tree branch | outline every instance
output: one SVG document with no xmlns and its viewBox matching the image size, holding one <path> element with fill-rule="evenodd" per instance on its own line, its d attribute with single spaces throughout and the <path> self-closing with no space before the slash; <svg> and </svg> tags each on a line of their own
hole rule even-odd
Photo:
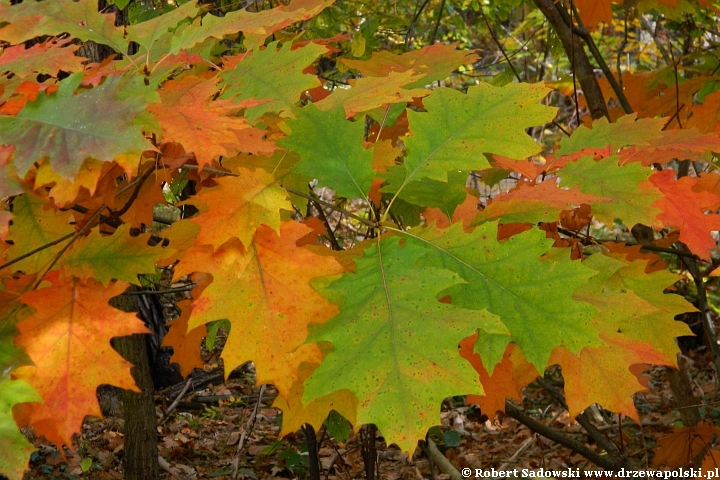
<svg viewBox="0 0 720 480">
<path fill-rule="evenodd" d="M 545 16 L 555 30 L 566 52 L 571 59 L 575 68 L 575 73 L 579 81 L 587 102 L 591 117 L 595 119 L 608 116 L 607 106 L 591 65 L 581 42 L 574 36 L 572 28 L 566 23 L 561 13 L 562 7 L 551 0 L 533 0 L 533 2 Z"/>
<path fill-rule="evenodd" d="M 518 408 L 506 399 L 505 408 L 505 412 L 510 416 L 526 426 L 533 431 L 570 449 L 576 452 L 602 468 L 609 470 L 616 471 L 622 467 L 616 460 L 606 456 L 602 456 L 582 443 L 564 435 L 558 431 L 534 419 Z"/>
</svg>

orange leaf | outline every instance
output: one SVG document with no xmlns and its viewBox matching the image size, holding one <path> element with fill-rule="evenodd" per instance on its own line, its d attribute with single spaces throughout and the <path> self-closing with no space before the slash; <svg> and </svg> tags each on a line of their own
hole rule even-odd
<svg viewBox="0 0 720 480">
<path fill-rule="evenodd" d="M 216 77 L 204 78 L 197 76 L 186 76 L 179 80 L 170 80 L 165 83 L 160 91 L 161 104 L 150 104 L 147 109 L 157 117 L 163 128 L 163 138 L 165 142 L 174 141 L 183 144 L 186 151 L 195 153 L 200 169 L 211 164 L 214 158 L 234 155 L 241 151 L 256 153 L 271 153 L 278 149 L 274 144 L 263 140 L 264 132 L 252 128 L 244 118 L 229 115 L 243 106 L 229 100 L 209 100 L 218 90 Z"/>
<path fill-rule="evenodd" d="M 246 249 L 237 242 L 229 242 L 214 252 L 208 245 L 190 249 L 176 269 L 176 276 L 198 271 L 213 273 L 213 282 L 193 304 L 193 311 L 188 325 L 191 329 L 214 320 L 225 318 L 229 320 L 232 327 L 222 355 L 227 373 L 249 360 L 256 362 L 257 384 L 274 383 L 283 396 L 289 395 L 292 384 L 298 380 L 298 367 L 303 362 L 320 363 L 320 352 L 315 344 L 304 344 L 308 334 L 307 325 L 311 323 L 323 323 L 338 312 L 338 307 L 325 299 L 309 284 L 313 278 L 338 274 L 344 271 L 334 257 L 318 255 L 305 248 L 297 247 L 296 242 L 312 230 L 298 222 L 290 221 L 281 225 L 279 237 L 271 228 L 260 226 Z"/>
<path fill-rule="evenodd" d="M 561 347 L 554 350 L 549 363 L 560 363 L 565 381 L 566 400 L 570 415 L 574 418 L 592 404 L 598 403 L 608 410 L 626 415 L 639 423 L 639 417 L 633 402 L 633 395 L 644 388 L 628 365 L 639 363 L 665 364 L 666 360 L 664 355 L 656 352 L 650 344 L 638 342 L 626 338 L 620 335 L 607 335 L 600 335 L 607 344 L 599 347 L 584 348 L 578 356 Z"/>
<path fill-rule="evenodd" d="M 467 403 L 480 405 L 481 411 L 491 419 L 495 417 L 496 411 L 504 411 L 506 398 L 511 398 L 522 401 L 522 389 L 540 375 L 535 368 L 526 361 L 519 348 L 512 344 L 508 345 L 501 360 L 490 375 L 483 365 L 480 356 L 474 352 L 474 345 L 477 338 L 477 334 L 462 340 L 459 344 L 460 348 L 460 355 L 471 363 L 473 367 L 479 374 L 479 378 L 484 388 L 485 395 L 467 395 Z"/>
<path fill-rule="evenodd" d="M 53 285 L 23 294 L 20 301 L 34 308 L 34 313 L 17 324 L 19 334 L 14 343 L 24 348 L 36 366 L 23 366 L 13 371 L 13 376 L 26 381 L 40 393 L 45 403 L 24 404 L 16 408 L 16 418 L 19 424 L 34 426 L 38 434 L 57 444 L 72 445 L 72 434 L 79 431 L 85 415 L 102 415 L 94 392 L 101 383 L 138 391 L 129 369 L 131 365 L 112 349 L 110 342 L 111 337 L 148 333 L 142 322 L 133 313 L 125 313 L 108 305 L 109 299 L 122 293 L 128 285 L 124 282 L 116 282 L 105 288 L 98 282 L 91 280 L 83 283 L 76 279 L 61 281 L 57 272 L 52 272 L 45 278 Z"/>
<path fill-rule="evenodd" d="M 280 223 L 279 209 L 292 210 L 285 191 L 278 185 L 273 176 L 259 168 L 253 172 L 243 167 L 237 169 L 239 176 L 215 179 L 219 186 L 204 189 L 188 203 L 206 205 L 205 211 L 190 220 L 203 228 L 196 239 L 196 245 L 209 244 L 219 246 L 233 238 L 239 238 L 243 245 L 247 245 L 258 227 L 265 224 L 278 232 Z"/>
<path fill-rule="evenodd" d="M 679 240 L 684 243 L 695 253 L 703 259 L 710 260 L 709 250 L 717 248 L 715 241 L 711 236 L 710 232 L 720 230 L 720 216 L 713 212 L 705 214 L 706 210 L 720 202 L 720 198 L 716 194 L 705 191 L 698 192 L 693 189 L 699 182 L 698 178 L 684 177 L 677 180 L 674 179 L 676 172 L 672 170 L 665 170 L 655 173 L 649 177 L 650 182 L 657 187 L 664 196 L 651 204 L 663 211 L 656 217 L 666 226 L 673 226 L 679 228 L 680 234 Z"/>
<path fill-rule="evenodd" d="M 304 423 L 308 423 L 314 426 L 316 430 L 320 428 L 331 410 L 334 410 L 347 419 L 351 424 L 356 425 L 358 399 L 348 390 L 339 390 L 327 395 L 313 400 L 305 406 L 302 401 L 304 390 L 304 382 L 310 375 L 317 365 L 301 364 L 299 371 L 299 379 L 292 386 L 286 397 L 279 395 L 275 400 L 272 406 L 283 410 L 282 428 L 278 436 L 283 437 L 300 429 Z"/>
<path fill-rule="evenodd" d="M 720 434 L 720 429 L 709 425 L 701 425 L 693 427 L 688 427 L 676 428 L 673 433 L 664 436 L 658 439 L 656 455 L 653 462 L 653 466 L 663 466 L 672 469 L 684 466 L 692 466 L 696 457 L 704 451 L 712 442 L 714 437 Z"/>
<path fill-rule="evenodd" d="M 190 318 L 192 309 L 190 300 L 183 300 L 177 304 L 181 311 L 181 315 L 167 324 L 170 327 L 168 333 L 163 337 L 162 346 L 169 346 L 173 348 L 173 354 L 169 362 L 179 364 L 181 374 L 185 377 L 191 373 L 194 368 L 202 368 L 204 363 L 200 354 L 200 345 L 203 339 L 207 334 L 206 330 L 203 326 L 189 330 L 188 327 L 188 322 Z"/>
</svg>

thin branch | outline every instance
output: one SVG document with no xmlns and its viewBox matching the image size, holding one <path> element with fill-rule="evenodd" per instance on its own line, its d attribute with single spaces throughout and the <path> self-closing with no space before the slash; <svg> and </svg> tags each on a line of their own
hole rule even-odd
<svg viewBox="0 0 720 480">
<path fill-rule="evenodd" d="M 379 225 L 377 223 L 354 214 L 340 208 L 328 202 L 318 199 L 316 199 L 309 195 L 294 189 L 288 187 L 284 187 L 286 191 L 293 194 L 307 199 L 313 202 L 316 202 L 322 205 L 332 209 L 357 220 L 366 225 L 375 228 Z"/>
<path fill-rule="evenodd" d="M 576 452 L 602 468 L 615 471 L 622 467 L 616 460 L 600 454 L 592 450 L 583 444 L 540 422 L 531 417 L 511 403 L 506 399 L 505 406 L 505 412 L 510 416 L 526 426 L 533 431 L 570 449 Z"/>
<path fill-rule="evenodd" d="M 720 373 L 720 347 L 717 340 L 717 333 L 711 315 L 708 301 L 706 285 L 701 271 L 695 258 L 691 258 L 683 257 L 683 262 L 692 276 L 697 289 L 698 306 L 702 315 L 703 325 L 713 357 L 713 363 L 716 370 L 716 378 Z M 687 253 L 690 253 L 688 248 L 681 244 Z"/>
<path fill-rule="evenodd" d="M 9 261 L 4 264 L 0 265 L 0 270 L 12 265 L 43 250 L 53 246 L 73 236 L 75 233 L 73 232 L 46 244 L 39 247 L 31 251 L 17 257 Z"/>
<path fill-rule="evenodd" d="M 169 416 L 179 404 L 182 399 L 189 389 L 193 380 L 189 377 L 183 389 L 176 397 L 170 406 L 164 414 L 159 422 L 159 425 L 163 425 L 167 420 Z"/>
<path fill-rule="evenodd" d="M 156 165 L 152 165 L 138 180 L 132 193 L 123 207 L 118 210 L 110 210 L 115 217 L 119 217 L 126 213 L 138 197 L 140 190 L 145 182 L 149 177 L 156 169 Z"/>
<path fill-rule="evenodd" d="M 231 476 L 232 480 L 235 480 L 237 477 L 239 465 L 240 454 L 245 444 L 247 438 L 251 433 L 255 423 L 260 405 L 262 400 L 262 396 L 266 385 L 262 385 L 259 392 L 257 401 L 253 411 L 245 426 L 238 444 L 237 452 L 232 461 L 233 472 Z"/>
<path fill-rule="evenodd" d="M 620 462 L 624 463 L 623 457 L 615 444 L 611 441 L 591 423 L 583 413 L 574 418 L 595 441 L 598 445 Z M 557 389 L 542 377 L 537 377 L 536 381 L 544 389 L 565 409 L 569 411 L 564 395 Z"/>
<path fill-rule="evenodd" d="M 319 198 L 312 200 L 315 207 L 318 212 L 318 216 L 325 226 L 328 233 L 327 237 L 331 244 L 333 250 L 339 251 L 343 250 L 342 246 L 339 243 L 324 211 L 321 204 L 318 202 Z M 312 190 L 311 191 L 311 196 L 317 197 Z"/>
<path fill-rule="evenodd" d="M 432 460 L 438 468 L 452 480 L 461 480 L 464 478 L 461 474 L 439 450 L 433 440 L 428 436 L 426 444 Z"/>
<path fill-rule="evenodd" d="M 678 64 L 680 59 L 676 62 L 674 57 L 674 53 L 671 47 L 670 51 L 674 70 L 675 83 L 676 103 L 676 114 L 675 116 L 680 129 L 684 128 L 683 127 L 680 118 L 680 100 L 679 93 L 678 70 Z"/>
<path fill-rule="evenodd" d="M 667 65 L 671 64 L 671 58 L 664 46 L 661 42 L 657 36 L 655 31 L 650 23 L 643 14 L 639 14 L 640 24 L 643 29 L 650 35 L 656 45 L 657 48 Z"/>
<path fill-rule="evenodd" d="M 576 11 L 574 4 L 572 4 L 573 13 L 574 17 L 578 23 L 578 26 L 572 25 L 572 19 L 566 16 L 565 21 L 570 23 L 574 33 L 584 40 L 594 58 L 605 75 L 610 85 L 617 97 L 626 114 L 634 113 L 623 91 L 608 66 L 598 48 L 589 32 L 585 28 L 581 18 Z M 567 11 L 561 10 L 563 14 L 567 15 Z"/>
<path fill-rule="evenodd" d="M 124 295 L 161 295 L 177 293 L 192 291 L 195 287 L 195 284 L 190 285 L 161 290 L 139 290 L 135 291 L 125 292 Z"/>
<path fill-rule="evenodd" d="M 441 3 L 440 8 L 438 12 L 437 18 L 431 38 L 429 43 L 432 45 L 435 43 L 437 34 L 445 6 L 446 0 L 442 0 Z"/>
<path fill-rule="evenodd" d="M 522 82 L 521 78 L 509 58 L 494 32 L 484 11 L 483 5 L 480 5 L 479 10 L 483 18 L 491 36 L 494 41 L 498 47 L 500 51 L 512 70 L 518 82 Z"/>
<path fill-rule="evenodd" d="M 412 34 L 415 24 L 422 12 L 429 2 L 429 0 L 425 0 L 419 8 L 417 8 L 414 16 L 409 26 L 406 34 L 405 43 L 405 50 L 409 47 L 410 38 Z M 419 2 L 418 0 L 418 5 L 420 5 Z"/>
</svg>

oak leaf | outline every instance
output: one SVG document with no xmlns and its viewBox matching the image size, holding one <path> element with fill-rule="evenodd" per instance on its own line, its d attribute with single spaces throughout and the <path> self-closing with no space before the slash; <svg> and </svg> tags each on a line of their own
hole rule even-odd
<svg viewBox="0 0 720 480">
<path fill-rule="evenodd" d="M 358 424 L 373 423 L 380 429 L 388 444 L 395 443 L 404 451 L 411 453 L 430 427 L 438 423 L 439 408 L 442 400 L 450 396 L 482 392 L 472 367 L 457 354 L 457 343 L 479 325 L 492 332 L 505 330 L 495 317 L 485 311 L 471 311 L 438 302 L 435 298 L 438 291 L 462 281 L 458 276 L 444 269 L 417 265 L 418 259 L 427 253 L 426 247 L 410 243 L 401 248 L 398 238 L 386 238 L 365 249 L 354 273 L 347 273 L 326 288 L 327 296 L 343 302 L 343 308 L 338 315 L 312 333 L 309 341 L 329 341 L 335 347 L 306 381 L 303 404 L 342 389 L 351 391 L 359 400 L 357 419 Z"/>
<path fill-rule="evenodd" d="M 219 75 L 222 79 L 223 99 L 232 99 L 236 102 L 249 99 L 264 100 L 263 104 L 246 109 L 245 115 L 251 123 L 266 112 L 284 113 L 299 100 L 301 93 L 318 85 L 319 81 L 316 76 L 303 74 L 303 70 L 319 56 L 326 52 L 326 47 L 311 43 L 297 50 L 291 50 L 292 42 L 286 42 L 278 50 L 278 42 L 273 42 L 263 49 L 256 48 L 250 52 L 236 57 L 227 58 L 225 68 Z"/>
<path fill-rule="evenodd" d="M 19 336 L 15 339 L 17 345 L 24 348 L 36 365 L 19 367 L 12 372 L 14 377 L 25 381 L 40 393 L 44 403 L 23 404 L 15 410 L 18 425 L 35 427 L 38 434 L 59 445 L 72 445 L 72 435 L 79 431 L 85 415 L 102 415 L 94 392 L 101 383 L 138 391 L 129 369 L 131 365 L 111 348 L 110 337 L 147 333 L 147 329 L 134 314 L 122 312 L 110 306 L 107 301 L 123 292 L 128 284 L 117 281 L 106 288 L 92 279 L 85 282 L 73 278 L 61 281 L 57 272 L 52 272 L 45 278 L 53 285 L 23 294 L 19 300 L 35 309 L 34 313 L 18 323 Z"/>
<path fill-rule="evenodd" d="M 143 151 L 154 149 L 143 135 L 140 126 L 134 124 L 135 117 L 145 108 L 143 99 L 130 97 L 117 98 L 122 82 L 120 75 L 110 77 L 99 87 L 74 93 L 81 79 L 79 73 L 62 80 L 58 92 L 50 96 L 40 95 L 36 101 L 30 102 L 15 116 L 0 116 L 0 143 L 15 145 L 14 162 L 19 176 L 23 178 L 34 162 L 48 158 L 55 172 L 69 180 L 74 179 L 85 160 L 90 157 L 104 161 L 110 161 L 121 155 L 139 156 Z"/>
<path fill-rule="evenodd" d="M 197 245 L 210 244 L 218 247 L 232 238 L 238 238 L 244 245 L 248 245 L 256 230 L 261 225 L 266 225 L 279 232 L 280 222 L 280 209 L 292 210 L 291 206 L 286 199 L 286 193 L 267 172 L 259 169 L 253 172 L 241 167 L 237 177 L 216 178 L 217 186 L 205 189 L 186 203 L 202 207 L 201 213 L 190 220 L 201 227 L 196 240 Z"/>
<path fill-rule="evenodd" d="M 232 156 L 241 151 L 253 153 L 271 153 L 277 149 L 272 142 L 262 141 L 263 132 L 257 129 L 254 142 L 248 142 L 249 137 L 247 130 L 254 130 L 242 117 L 232 116 L 241 106 L 229 100 L 209 101 L 217 91 L 217 77 L 204 78 L 199 76 L 186 76 L 164 82 L 160 92 L 161 104 L 149 104 L 148 109 L 160 122 L 163 128 L 163 140 L 181 143 L 187 152 L 194 152 L 200 169 L 211 164 L 213 160 L 220 156 Z M 241 143 L 238 137 L 240 133 L 246 141 Z M 251 106 L 263 102 L 251 102 Z"/>
<path fill-rule="evenodd" d="M 674 179 L 676 172 L 672 170 L 665 170 L 654 173 L 649 180 L 664 196 L 654 202 L 653 206 L 661 210 L 656 219 L 664 225 L 677 227 L 680 231 L 680 241 L 685 243 L 692 251 L 703 259 L 710 260 L 710 251 L 717 248 L 716 241 L 711 237 L 711 232 L 720 230 L 720 215 L 713 212 L 704 213 L 720 201 L 720 197 L 714 193 L 707 191 L 696 191 L 692 188 L 698 184 L 700 179 L 686 176 L 676 180 Z"/>
<path fill-rule="evenodd" d="M 431 94 L 429 90 L 419 88 L 411 89 L 402 88 L 409 84 L 414 83 L 424 75 L 415 75 L 411 69 L 401 73 L 391 72 L 385 77 L 367 77 L 353 80 L 349 80 L 350 89 L 336 89 L 331 95 L 316 103 L 317 107 L 323 111 L 331 110 L 342 105 L 346 113 L 346 117 L 350 118 L 360 112 L 365 112 L 384 105 L 398 103 L 406 103 L 417 97 L 423 97 Z"/>
<path fill-rule="evenodd" d="M 325 300 L 311 285 L 312 278 L 339 274 L 343 270 L 333 257 L 318 255 L 305 248 L 297 247 L 296 242 L 312 230 L 296 222 L 291 221 L 282 224 L 279 235 L 266 225 L 258 227 L 251 242 L 242 245 L 237 242 L 229 242 L 213 252 L 210 246 L 190 248 L 176 269 L 176 276 L 198 271 L 212 273 L 213 281 L 194 302 L 188 328 L 193 329 L 214 320 L 227 318 L 232 326 L 222 355 L 227 373 L 249 360 L 255 361 L 258 384 L 273 383 L 284 396 L 289 395 L 291 386 L 298 378 L 298 367 L 303 362 L 318 363 L 321 358 L 316 345 L 305 345 L 308 323 L 322 323 L 337 312 L 337 307 Z"/>
<path fill-rule="evenodd" d="M 458 44 L 449 44 L 437 43 L 432 45 L 400 55 L 396 55 L 387 51 L 373 52 L 369 60 L 365 61 L 341 58 L 342 62 L 351 68 L 358 70 L 365 77 L 385 77 L 391 72 L 403 73 L 411 70 L 422 77 L 410 84 L 409 88 L 423 87 L 435 81 L 445 78 L 460 65 L 471 64 L 477 60 L 478 56 L 456 48 Z"/>
</svg>

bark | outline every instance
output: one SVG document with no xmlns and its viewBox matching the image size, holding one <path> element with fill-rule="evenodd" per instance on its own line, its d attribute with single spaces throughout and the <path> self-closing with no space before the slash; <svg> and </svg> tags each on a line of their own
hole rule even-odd
<svg viewBox="0 0 720 480">
<path fill-rule="evenodd" d="M 678 369 L 672 368 L 668 368 L 667 373 L 671 389 L 675 398 L 681 419 L 684 427 L 693 427 L 700 423 L 701 419 L 698 407 L 698 402 L 693 393 L 693 388 L 687 372 L 687 364 L 682 354 L 678 354 Z"/>
<path fill-rule="evenodd" d="M 573 69 L 584 95 L 592 118 L 596 119 L 608 116 L 607 106 L 593 69 L 580 38 L 573 34 L 572 27 L 565 20 L 561 11 L 562 6 L 556 4 L 551 0 L 533 0 L 534 4 L 538 7 L 555 30 L 568 56 L 572 61 Z"/>
<path fill-rule="evenodd" d="M 125 359 L 133 364 L 131 372 L 140 392 L 124 390 L 122 395 L 125 424 L 124 431 L 125 436 L 124 453 L 124 479 L 129 480 L 150 480 L 159 478 L 159 470 L 153 381 L 148 357 L 146 335 L 141 333 L 113 339 L 112 345 Z M 137 297 L 125 295 L 113 298 L 111 304 L 115 307 L 128 312 L 138 311 Z"/>
</svg>

